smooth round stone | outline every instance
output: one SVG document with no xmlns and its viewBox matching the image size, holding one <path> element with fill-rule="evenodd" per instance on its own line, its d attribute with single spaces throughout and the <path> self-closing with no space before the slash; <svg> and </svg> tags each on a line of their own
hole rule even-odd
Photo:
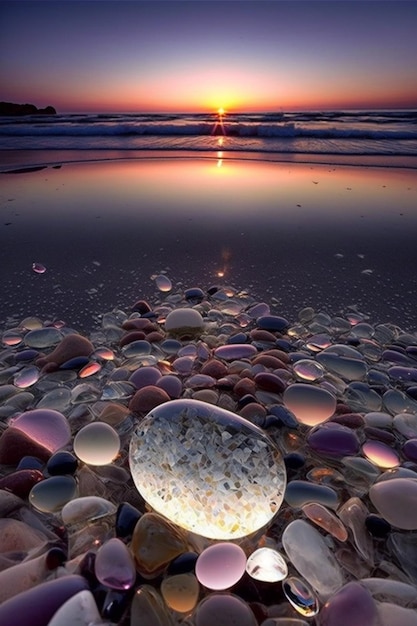
<svg viewBox="0 0 417 626">
<path fill-rule="evenodd" d="M 118 507 L 117 511 L 116 516 L 115 528 L 116 536 L 124 538 L 131 536 L 133 532 L 137 522 L 141 516 L 141 513 L 137 509 L 127 502 L 122 502 Z"/>
<path fill-rule="evenodd" d="M 30 330 L 25 336 L 24 340 L 26 345 L 31 348 L 42 349 L 55 345 L 60 342 L 63 336 L 61 332 L 55 328 L 52 327 Z"/>
<path fill-rule="evenodd" d="M 74 595 L 61 606 L 46 626 L 89 626 L 96 623 L 98 624 L 102 621 L 93 594 L 88 590 L 84 590 Z"/>
<path fill-rule="evenodd" d="M 307 441 L 310 448 L 316 452 L 325 456 L 336 458 L 340 458 L 344 456 L 353 456 L 357 454 L 360 448 L 360 444 L 357 435 L 350 429 L 335 423 L 330 422 L 317 428 L 309 434 Z"/>
<path fill-rule="evenodd" d="M 20 470 L 7 474 L 0 478 L 0 490 L 6 490 L 24 499 L 27 498 L 33 486 L 44 479 L 42 472 L 36 469 L 20 469 Z"/>
<path fill-rule="evenodd" d="M 417 437 L 417 414 L 400 413 L 393 418 L 393 424 L 395 429 L 400 433 L 409 439 Z"/>
<path fill-rule="evenodd" d="M 295 416 L 300 423 L 310 426 L 315 426 L 325 421 L 334 414 L 336 407 L 336 398 L 330 392 L 323 388 L 317 386 L 301 383 L 297 383 L 288 386 L 285 390 L 283 396 L 283 400 L 285 405 Z"/>
<path fill-rule="evenodd" d="M 288 567 L 282 555 L 277 551 L 271 548 L 263 547 L 254 551 L 247 560 L 246 565 L 246 571 L 253 579 L 265 582 L 277 582 L 286 578 L 288 574 Z"/>
<path fill-rule="evenodd" d="M 338 502 L 338 495 L 333 489 L 327 486 L 312 483 L 308 481 L 298 480 L 293 480 L 287 484 L 286 492 L 284 497 L 286 502 L 293 508 L 300 508 L 307 503 L 312 502 L 319 503 L 334 509 L 337 508 Z"/>
<path fill-rule="evenodd" d="M 137 390 L 131 399 L 128 406 L 132 413 L 141 415 L 150 411 L 159 405 L 169 401 L 170 397 L 164 389 L 153 385 L 148 385 Z"/>
<path fill-rule="evenodd" d="M 93 361 L 88 363 L 83 367 L 81 369 L 78 374 L 79 378 L 83 379 L 94 375 L 99 372 L 102 368 L 102 366 L 97 362 Z"/>
<path fill-rule="evenodd" d="M 304 514 L 317 525 L 325 530 L 342 542 L 346 541 L 348 538 L 348 533 L 344 525 L 338 517 L 333 513 L 327 510 L 323 505 L 316 503 L 307 503 L 302 508 Z"/>
<path fill-rule="evenodd" d="M 161 389 L 167 393 L 170 399 L 178 399 L 181 395 L 183 387 L 183 383 L 179 377 L 174 375 L 169 374 L 161 377 L 156 384 L 157 387 Z"/>
<path fill-rule="evenodd" d="M 265 316 L 258 317 L 256 321 L 257 327 L 261 329 L 268 330 L 274 332 L 281 332 L 288 328 L 289 324 L 288 320 L 282 317 L 273 315 L 263 315 Z"/>
<path fill-rule="evenodd" d="M 88 583 L 82 576 L 76 575 L 69 575 L 54 580 L 48 581 L 28 590 L 18 594 L 0 605 L 0 625 L 9 626 L 46 626 L 56 613 L 59 608 L 70 598 L 81 591 L 88 591 Z M 68 621 L 64 626 L 69 626 Z"/>
<path fill-rule="evenodd" d="M 63 522 L 66 526 L 71 526 L 81 524 L 87 524 L 116 513 L 117 507 L 111 502 L 99 496 L 83 496 L 72 500 L 65 505 L 61 511 L 61 515 Z"/>
<path fill-rule="evenodd" d="M 285 390 L 286 385 L 281 378 L 277 375 L 271 372 L 260 372 L 254 376 L 254 381 L 259 389 L 275 393 L 280 394 Z"/>
<path fill-rule="evenodd" d="M 139 368 L 132 373 L 128 381 L 134 385 L 136 389 L 139 389 L 149 385 L 154 385 L 158 382 L 161 377 L 161 371 L 156 367 L 148 366 L 144 366 Z"/>
<path fill-rule="evenodd" d="M 201 315 L 197 310 L 190 308 L 181 308 L 171 311 L 167 316 L 165 322 L 165 330 L 169 333 L 181 337 L 192 336 L 190 337 L 198 336 L 204 328 L 204 321 Z"/>
<path fill-rule="evenodd" d="M 365 424 L 370 427 L 383 428 L 391 428 L 393 422 L 393 418 L 389 414 L 381 412 L 369 412 L 364 415 Z M 417 419 L 416 421 L 416 428 L 417 426 Z"/>
<path fill-rule="evenodd" d="M 68 444 L 71 438 L 71 432 L 66 417 L 58 411 L 50 409 L 34 409 L 23 413 L 18 417 L 12 421 L 10 425 L 24 433 L 28 437 L 48 450 L 52 453 Z"/>
<path fill-rule="evenodd" d="M 299 613 L 307 617 L 312 617 L 318 613 L 319 609 L 319 604 L 316 596 L 314 592 L 306 582 L 296 577 L 292 576 L 283 581 L 282 587 L 285 596 L 293 608 Z"/>
<path fill-rule="evenodd" d="M 417 438 L 416 438 L 408 440 L 404 445 L 403 444 L 402 451 L 403 453 L 406 458 L 411 461 L 416 462 L 417 462 Z"/>
<path fill-rule="evenodd" d="M 77 496 L 77 484 L 75 480 L 72 476 L 54 476 L 38 483 L 32 488 L 29 494 L 29 502 L 38 510 L 44 512 L 56 512 L 63 508 L 65 504 Z"/>
<path fill-rule="evenodd" d="M 213 545 L 205 549 L 199 556 L 196 562 L 195 571 L 197 579 L 202 585 L 209 589 L 218 591 L 227 589 L 231 587 L 239 581 L 245 572 L 246 560 L 246 555 L 242 548 L 236 544 L 226 542 L 222 542 Z"/>
<path fill-rule="evenodd" d="M 202 600 L 198 605 L 193 619 L 196 626 L 230 626 L 234 625 L 243 626 L 257 626 L 257 621 L 254 614 L 247 603 L 238 597 L 231 594 L 212 594 Z"/>
<path fill-rule="evenodd" d="M 256 347 L 251 344 L 229 344 L 218 347 L 214 351 L 214 357 L 228 361 L 232 361 L 237 359 L 248 358 L 252 357 L 258 353 Z"/>
<path fill-rule="evenodd" d="M 164 274 L 160 274 L 154 277 L 155 284 L 159 291 L 163 292 L 167 292 L 171 291 L 172 287 L 172 283 L 170 279 L 165 275 Z"/>
<path fill-rule="evenodd" d="M 379 626 L 417 626 L 417 611 L 414 609 L 405 608 L 398 605 L 385 602 L 378 603 Z"/>
<path fill-rule="evenodd" d="M 326 603 L 321 609 L 320 614 L 320 626 L 358 626 L 363 624 L 365 626 L 377 626 L 377 606 L 370 593 L 365 587 L 356 582 L 350 582 L 337 591 Z"/>
<path fill-rule="evenodd" d="M 67 451 L 58 451 L 52 455 L 48 461 L 46 466 L 47 472 L 51 475 L 63 475 L 68 474 L 72 475 L 76 472 L 78 465 L 78 460 L 74 455 Z"/>
<path fill-rule="evenodd" d="M 73 446 L 76 456 L 82 461 L 88 464 L 96 466 L 105 465 L 112 462 L 118 454 L 120 449 L 120 438 L 116 431 L 108 424 L 104 422 L 93 422 L 83 427 L 77 434 L 74 439 Z"/>
<path fill-rule="evenodd" d="M 140 422 L 133 433 L 130 445 L 129 462 L 134 483 L 148 505 L 182 528 L 212 539 L 225 540 L 246 536 L 268 524 L 277 512 L 282 502 L 286 483 L 286 470 L 280 451 L 268 435 L 253 424 L 229 411 L 195 400 L 173 400 L 157 407 Z"/>
<path fill-rule="evenodd" d="M 97 579 L 104 585 L 112 589 L 121 590 L 126 590 L 132 587 L 136 578 L 136 572 L 134 560 L 127 546 L 118 538 L 112 538 L 101 546 L 97 552 L 94 566 Z"/>
<path fill-rule="evenodd" d="M 283 545 L 289 559 L 298 571 L 320 595 L 328 597 L 343 585 L 343 577 L 339 565 L 321 534 L 308 523 L 303 520 L 297 519 L 292 522 L 286 527 L 282 536 Z"/>
<path fill-rule="evenodd" d="M 379 467 L 384 468 L 392 468 L 397 467 L 400 463 L 399 457 L 393 448 L 379 441 L 373 440 L 368 440 L 362 447 L 362 451 L 366 458 Z"/>
<path fill-rule="evenodd" d="M 363 361 L 356 358 L 349 358 L 330 352 L 331 348 L 320 353 L 316 356 L 317 361 L 325 368 L 331 372 L 340 376 L 346 381 L 362 380 L 365 378 L 367 371 L 366 365 Z"/>
<path fill-rule="evenodd" d="M 37 367 L 33 366 L 28 366 L 19 371 L 14 377 L 13 382 L 15 386 L 21 389 L 27 388 L 31 386 L 38 381 L 40 375 L 40 371 Z"/>
<path fill-rule="evenodd" d="M 197 287 L 193 288 L 190 288 L 186 290 L 185 289 L 184 295 L 185 299 L 189 302 L 193 304 L 199 303 L 203 301 L 205 296 L 204 291 Z"/>
<path fill-rule="evenodd" d="M 417 479 L 411 478 L 394 478 L 392 479 L 379 482 L 375 484 L 370 488 L 369 495 L 371 501 L 379 513 L 387 522 L 398 528 L 405 530 L 417 530 Z"/>
<path fill-rule="evenodd" d="M 166 577 L 161 584 L 161 594 L 167 606 L 175 611 L 182 613 L 186 613 L 193 610 L 197 604 L 200 588 L 197 578 L 192 573 L 186 573 Z"/>
<path fill-rule="evenodd" d="M 293 367 L 293 371 L 295 375 L 298 379 L 302 381 L 313 382 L 321 379 L 324 375 L 324 368 L 318 363 L 312 359 L 301 359 L 295 363 Z"/>
<path fill-rule="evenodd" d="M 131 544 L 131 550 L 133 554 L 137 571 L 144 577 L 149 579 L 154 578 L 164 570 L 170 562 L 181 554 L 186 552 L 188 548 L 184 537 L 180 529 L 169 521 L 157 514 L 153 513 L 146 513 L 141 516 L 136 525 L 133 534 Z"/>
<path fill-rule="evenodd" d="M 136 340 L 123 347 L 123 353 L 124 357 L 129 358 L 147 356 L 151 354 L 152 348 L 151 343 L 146 340 Z"/>
</svg>

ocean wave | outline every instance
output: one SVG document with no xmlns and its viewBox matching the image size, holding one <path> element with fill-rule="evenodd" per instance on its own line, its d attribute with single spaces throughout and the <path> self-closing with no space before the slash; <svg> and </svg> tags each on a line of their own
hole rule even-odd
<svg viewBox="0 0 417 626">
<path fill-rule="evenodd" d="M 296 138 L 376 140 L 417 140 L 417 129 L 403 128 L 389 129 L 374 126 L 370 128 L 351 125 L 342 126 L 332 125 L 327 125 L 320 127 L 290 122 L 277 123 L 233 122 L 223 124 L 202 122 L 156 122 L 152 121 L 144 122 L 131 121 L 117 122 L 62 122 L 55 121 L 51 123 L 12 123 L 0 125 L 0 136 L 11 137 L 82 136 L 86 137 L 149 136 L 197 136 L 223 135 L 233 137 L 286 138 Z"/>
</svg>

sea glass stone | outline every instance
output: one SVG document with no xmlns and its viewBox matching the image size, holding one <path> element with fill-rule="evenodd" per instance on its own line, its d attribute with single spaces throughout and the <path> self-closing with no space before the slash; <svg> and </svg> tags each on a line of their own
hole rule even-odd
<svg viewBox="0 0 417 626">
<path fill-rule="evenodd" d="M 236 544 L 228 542 L 221 542 L 208 547 L 199 556 L 196 562 L 195 573 L 199 582 L 207 588 L 218 591 L 228 589 L 238 582 L 245 572 L 246 560 L 246 555 L 242 548 Z"/>
<path fill-rule="evenodd" d="M 272 548 L 263 547 L 254 551 L 247 560 L 246 565 L 246 571 L 253 579 L 265 582 L 277 582 L 286 578 L 288 574 L 288 568 L 284 559 L 280 553 Z"/>
<path fill-rule="evenodd" d="M 319 604 L 316 596 L 314 592 L 307 583 L 297 577 L 293 576 L 286 579 L 283 583 L 283 592 L 289 602 L 294 609 L 302 615 L 307 617 L 311 617 L 317 614 L 319 609 Z"/>
<path fill-rule="evenodd" d="M 135 564 L 131 553 L 125 544 L 118 538 L 112 538 L 101 546 L 97 553 L 95 561 L 95 574 L 100 583 L 115 590 L 126 590 L 131 588 L 136 578 L 136 573 Z"/>
<path fill-rule="evenodd" d="M 300 423 L 310 426 L 315 426 L 323 422 L 333 415 L 336 407 L 336 398 L 327 390 L 318 386 L 302 383 L 295 383 L 287 387 L 284 393 L 283 398 L 285 406 L 292 412 Z"/>
<path fill-rule="evenodd" d="M 286 483 L 286 470 L 280 451 L 269 436 L 255 425 L 229 411 L 200 401 L 183 399 L 169 401 L 155 408 L 138 424 L 131 438 L 129 459 L 132 476 L 138 490 L 149 506 L 180 527 L 205 537 L 220 540 L 234 539 L 248 535 L 268 524 L 278 511 L 283 499 Z"/>
<path fill-rule="evenodd" d="M 37 483 L 31 490 L 29 496 L 29 502 L 38 510 L 44 512 L 54 512 L 60 510 L 71 500 L 77 496 L 77 484 L 75 480 L 72 476 L 53 476 Z"/>
<path fill-rule="evenodd" d="M 246 626 L 257 626 L 257 621 L 253 612 L 247 603 L 237 596 L 230 594 L 211 594 L 202 600 L 197 607 L 194 617 L 195 626 L 229 626 L 233 625 Z"/>
<path fill-rule="evenodd" d="M 172 609 L 181 613 L 185 613 L 193 610 L 197 603 L 200 589 L 198 581 L 194 574 L 190 573 L 172 575 L 164 579 L 161 584 L 161 594 L 166 604 Z"/>
<path fill-rule="evenodd" d="M 398 528 L 405 530 L 417 530 L 417 479 L 411 478 L 393 478 L 393 479 L 382 481 L 374 484 L 370 489 L 369 494 L 371 501 L 377 510 L 387 522 Z"/>
<path fill-rule="evenodd" d="M 112 426 L 106 423 L 97 421 L 89 424 L 80 429 L 75 438 L 73 445 L 76 456 L 82 461 L 88 464 L 96 466 L 105 465 L 112 462 L 119 452 L 120 446 L 120 441 L 119 436 Z"/>
</svg>

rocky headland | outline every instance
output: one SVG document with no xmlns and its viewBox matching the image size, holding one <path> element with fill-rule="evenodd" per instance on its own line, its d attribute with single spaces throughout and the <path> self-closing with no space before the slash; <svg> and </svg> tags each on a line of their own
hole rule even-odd
<svg viewBox="0 0 417 626">
<path fill-rule="evenodd" d="M 0 115 L 7 116 L 12 116 L 35 115 L 41 114 L 46 115 L 53 115 L 57 113 L 54 107 L 50 106 L 43 108 L 37 108 L 35 105 L 26 103 L 24 104 L 19 104 L 7 102 L 0 102 Z"/>
</svg>

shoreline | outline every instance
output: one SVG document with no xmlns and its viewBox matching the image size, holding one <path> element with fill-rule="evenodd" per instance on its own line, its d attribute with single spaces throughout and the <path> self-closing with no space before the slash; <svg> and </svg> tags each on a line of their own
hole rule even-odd
<svg viewBox="0 0 417 626">
<path fill-rule="evenodd" d="M 121 150 L 109 149 L 76 150 L 70 149 L 26 149 L 22 150 L 10 149 L 0 149 L 0 173 L 14 173 L 14 169 L 22 169 L 34 167 L 51 167 L 64 164 L 87 162 L 132 160 L 183 159 L 207 159 L 211 160 L 258 161 L 282 163 L 322 165 L 406 169 L 417 169 L 417 156 L 391 155 L 356 155 L 293 153 L 221 150 L 217 151 L 210 151 L 159 149 L 144 150 L 128 149 Z"/>
</svg>

